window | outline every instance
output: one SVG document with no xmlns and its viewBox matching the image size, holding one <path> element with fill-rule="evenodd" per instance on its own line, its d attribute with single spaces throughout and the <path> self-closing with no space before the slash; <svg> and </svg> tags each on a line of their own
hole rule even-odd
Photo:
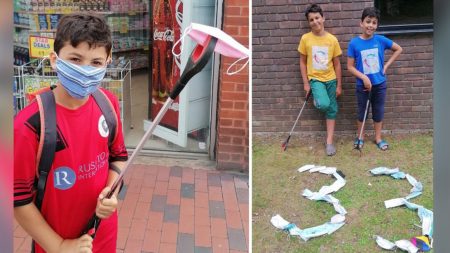
<svg viewBox="0 0 450 253">
<path fill-rule="evenodd" d="M 410 33 L 427 32 L 433 32 L 433 0 L 375 0 L 375 6 L 380 10 L 381 16 L 380 24 L 378 29 L 379 33 L 390 34 Z"/>
</svg>

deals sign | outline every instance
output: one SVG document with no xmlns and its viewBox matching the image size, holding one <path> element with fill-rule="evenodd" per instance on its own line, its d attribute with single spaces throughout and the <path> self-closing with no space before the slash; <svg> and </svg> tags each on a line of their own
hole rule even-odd
<svg viewBox="0 0 450 253">
<path fill-rule="evenodd" d="M 37 36 L 29 36 L 29 44 L 30 48 L 29 53 L 31 58 L 40 58 L 48 56 L 53 50 L 54 39 L 52 38 L 43 37 Z"/>
</svg>

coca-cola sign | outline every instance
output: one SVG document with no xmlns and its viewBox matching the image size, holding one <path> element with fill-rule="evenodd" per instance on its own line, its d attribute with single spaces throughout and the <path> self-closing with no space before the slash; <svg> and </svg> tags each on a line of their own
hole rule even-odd
<svg viewBox="0 0 450 253">
<path fill-rule="evenodd" d="M 171 41 L 172 43 L 174 40 L 174 34 L 173 30 L 167 29 L 164 31 L 158 31 L 158 29 L 155 29 L 154 32 L 153 36 L 153 40 Z"/>
</svg>

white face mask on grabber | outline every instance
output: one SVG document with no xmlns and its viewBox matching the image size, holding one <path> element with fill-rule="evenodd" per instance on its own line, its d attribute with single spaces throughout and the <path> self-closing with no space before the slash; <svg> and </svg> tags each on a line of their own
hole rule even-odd
<svg viewBox="0 0 450 253">
<path fill-rule="evenodd" d="M 214 51 L 228 57 L 234 58 L 238 58 L 238 60 L 231 64 L 227 70 L 227 75 L 232 75 L 237 73 L 241 71 L 248 63 L 250 54 L 249 50 L 223 31 L 215 27 L 195 23 L 191 23 L 188 27 L 186 27 L 181 38 L 175 43 L 172 49 L 173 56 L 179 57 L 182 53 L 176 54 L 174 51 L 174 49 L 178 43 L 182 42 L 181 43 L 180 51 L 182 51 L 182 47 L 184 43 L 184 39 L 187 34 L 190 37 L 199 44 L 203 46 L 206 46 L 209 36 L 212 36 L 218 39 L 217 43 L 215 47 Z M 230 69 L 237 63 L 245 59 L 247 59 L 240 69 L 230 73 Z"/>
</svg>

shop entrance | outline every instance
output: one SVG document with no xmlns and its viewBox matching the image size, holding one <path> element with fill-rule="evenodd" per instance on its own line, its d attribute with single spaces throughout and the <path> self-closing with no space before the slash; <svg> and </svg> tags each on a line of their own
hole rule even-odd
<svg viewBox="0 0 450 253">
<path fill-rule="evenodd" d="M 132 114 L 133 128 L 126 133 L 126 141 L 127 147 L 133 148 L 138 142 L 148 128 L 179 77 L 195 44 L 190 38 L 186 36 L 180 58 L 173 57 L 171 49 L 173 45 L 180 37 L 185 28 L 193 22 L 212 26 L 216 26 L 222 11 L 218 0 L 192 0 L 188 1 L 172 0 L 156 0 L 150 2 L 152 13 L 150 20 L 151 24 L 149 54 L 150 59 L 149 70 L 134 71 L 132 78 L 131 92 L 132 98 Z M 217 73 L 219 61 L 213 57 L 203 71 L 193 77 L 163 119 L 144 148 L 149 152 L 182 152 L 212 157 L 212 149 L 214 145 L 215 135 L 214 131 L 216 118 L 215 97 L 217 93 Z M 180 52 L 178 45 L 175 49 L 176 53 Z"/>
</svg>

